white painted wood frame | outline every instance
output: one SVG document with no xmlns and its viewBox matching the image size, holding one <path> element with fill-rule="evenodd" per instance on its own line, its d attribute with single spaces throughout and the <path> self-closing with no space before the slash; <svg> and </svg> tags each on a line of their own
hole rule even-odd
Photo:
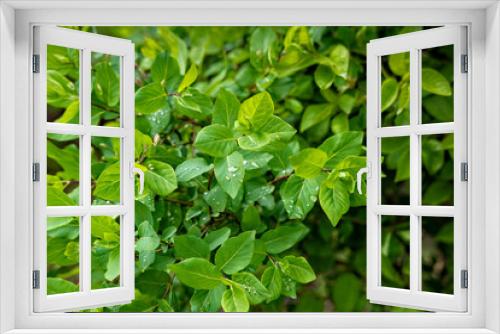
<svg viewBox="0 0 500 334">
<path fill-rule="evenodd" d="M 461 180 L 461 163 L 467 163 L 467 81 L 468 73 L 463 73 L 461 60 L 463 55 L 467 55 L 467 27 L 453 26 L 432 29 L 373 40 L 367 46 L 367 159 L 371 169 L 367 184 L 367 297 L 375 303 L 436 311 L 454 311 L 465 312 L 467 308 L 467 289 L 461 286 L 461 271 L 467 269 L 467 182 Z M 421 51 L 435 47 L 453 45 L 453 100 L 454 116 L 452 123 L 421 124 L 422 109 L 421 102 L 422 83 L 421 78 Z M 453 261 L 454 270 L 453 274 L 454 282 L 453 294 L 427 292 L 422 290 L 422 217 L 453 217 L 454 244 Z M 421 194 L 422 155 L 421 135 L 454 133 L 454 206 L 436 206 L 422 205 Z M 408 51 L 410 60 L 410 124 L 406 126 L 382 127 L 381 121 L 382 117 L 381 98 L 382 57 Z M 409 289 L 392 288 L 382 285 L 382 263 L 381 259 L 382 235 L 381 218 L 383 216 L 408 216 L 410 223 L 410 274 Z M 410 199 L 408 205 L 382 205 L 381 196 L 382 162 L 381 141 L 384 137 L 409 137 L 410 149 Z"/>
<path fill-rule="evenodd" d="M 427 333 L 500 333 L 500 224 L 500 173 L 500 112 L 500 26 L 500 7 L 497 1 L 489 0 L 405 0 L 349 0 L 307 1 L 285 0 L 247 1 L 153 0 L 101 1 L 81 0 L 66 1 L 48 0 L 5 0 L 0 3 L 0 175 L 0 330 L 1 334 L 70 333 L 114 334 L 119 333 L 330 333 Z M 409 313 L 303 313 L 281 314 L 273 313 L 251 314 L 98 314 L 34 313 L 31 284 L 32 256 L 32 203 L 25 200 L 32 197 L 31 167 L 32 157 L 32 105 L 31 42 L 32 26 L 41 25 L 246 25 L 323 25 L 327 26 L 352 25 L 406 25 L 430 26 L 446 24 L 464 24 L 469 26 L 470 68 L 469 112 L 467 121 L 470 174 L 468 205 L 469 228 L 467 249 L 470 269 L 467 312 Z"/>
<path fill-rule="evenodd" d="M 134 297 L 134 176 L 129 169 L 134 160 L 134 47 L 131 41 L 61 28 L 36 26 L 34 30 L 34 54 L 40 55 L 39 73 L 34 73 L 34 162 L 40 165 L 39 181 L 34 183 L 34 270 L 39 270 L 39 288 L 34 290 L 34 312 L 59 311 L 69 311 L 130 302 Z M 80 79 L 79 91 L 80 117 L 79 124 L 47 122 L 47 45 L 52 45 L 75 49 L 79 51 Z M 47 295 L 47 217 L 79 217 L 80 228 L 79 239 L 79 292 Z M 79 137 L 79 185 L 79 206 L 47 206 L 47 134 L 58 134 L 75 135 Z M 91 52 L 120 56 L 120 127 L 91 126 Z M 100 289 L 91 289 L 91 216 L 113 216 L 120 220 L 120 287 Z M 118 138 L 120 142 L 120 205 L 91 205 L 91 138 L 94 136 Z"/>
</svg>

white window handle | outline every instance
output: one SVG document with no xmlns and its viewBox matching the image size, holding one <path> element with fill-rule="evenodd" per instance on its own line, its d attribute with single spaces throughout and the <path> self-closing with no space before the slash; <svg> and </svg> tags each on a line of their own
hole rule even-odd
<svg viewBox="0 0 500 334">
<path fill-rule="evenodd" d="M 144 189 L 144 173 L 142 169 L 135 167 L 134 163 L 131 163 L 131 176 L 134 177 L 137 173 L 139 177 L 139 194 L 142 194 Z"/>
<path fill-rule="evenodd" d="M 367 174 L 368 178 L 370 175 L 370 167 L 368 163 L 368 167 L 361 168 L 357 173 L 357 189 L 359 194 L 362 194 L 362 176 L 363 174 Z"/>
</svg>

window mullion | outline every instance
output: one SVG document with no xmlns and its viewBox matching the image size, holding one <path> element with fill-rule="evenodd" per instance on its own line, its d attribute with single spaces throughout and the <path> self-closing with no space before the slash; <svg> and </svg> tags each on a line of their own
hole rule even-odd
<svg viewBox="0 0 500 334">
<path fill-rule="evenodd" d="M 420 86 L 421 82 L 420 77 L 420 53 L 418 49 L 410 49 L 410 127 L 412 130 L 410 134 L 410 204 L 411 208 L 415 208 L 420 205 L 421 189 L 420 146 L 420 137 L 414 129 L 420 124 Z M 410 216 L 410 290 L 414 292 L 421 290 L 421 218 L 413 212 Z"/>
<path fill-rule="evenodd" d="M 82 137 L 80 170 L 81 176 L 81 203 L 85 211 L 82 220 L 80 228 L 81 233 L 80 236 L 81 240 L 80 251 L 80 269 L 81 289 L 85 292 L 90 292 L 91 288 L 91 218 L 90 214 L 91 198 L 91 135 L 88 130 L 91 123 L 91 52 L 87 49 L 82 49 L 82 54 L 80 74 L 81 82 L 80 80 L 81 118 L 81 123 L 86 131 Z"/>
</svg>

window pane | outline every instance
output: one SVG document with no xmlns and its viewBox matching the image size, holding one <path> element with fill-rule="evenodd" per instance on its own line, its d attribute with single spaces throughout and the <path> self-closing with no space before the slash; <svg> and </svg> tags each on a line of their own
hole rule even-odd
<svg viewBox="0 0 500 334">
<path fill-rule="evenodd" d="M 99 137 L 92 137 L 91 142 L 92 147 L 91 158 L 92 192 L 92 205 L 99 205 L 120 204 L 120 146 L 121 138 Z"/>
<path fill-rule="evenodd" d="M 49 217 L 47 220 L 47 295 L 75 292 L 79 291 L 79 251 L 80 221 L 79 217 Z"/>
<path fill-rule="evenodd" d="M 422 217 L 422 291 L 453 294 L 453 272 L 454 268 L 453 259 L 454 229 L 453 218 L 447 217 Z"/>
<path fill-rule="evenodd" d="M 92 105 L 91 114 L 91 124 L 96 125 L 105 126 L 120 127 L 120 57 L 100 53 L 96 52 L 92 52 L 92 67 L 91 71 L 92 81 L 92 90 L 91 101 Z"/>
<path fill-rule="evenodd" d="M 405 52 L 381 57 L 381 89 L 380 106 L 382 114 L 381 121 L 383 127 L 409 125 L 410 121 L 409 111 L 410 101 L 410 52 Z"/>
<path fill-rule="evenodd" d="M 447 134 L 445 135 L 427 135 L 421 137 L 422 163 L 422 205 L 454 205 L 454 171 L 453 142 L 454 138 L 453 134 Z"/>
<path fill-rule="evenodd" d="M 70 124 L 80 124 L 79 101 L 79 83 L 80 61 L 80 54 L 79 50 L 59 46 L 47 45 L 47 121 Z"/>
<path fill-rule="evenodd" d="M 80 148 L 80 137 L 73 135 L 67 135 L 47 134 L 47 206 L 72 206 L 79 205 L 80 201 L 79 191 L 80 155 L 79 146 Z"/>
<path fill-rule="evenodd" d="M 91 219 L 91 238 L 92 242 L 91 251 L 91 289 L 97 289 L 120 286 L 120 216 L 116 217 L 102 216 L 93 216 Z"/>
<path fill-rule="evenodd" d="M 421 122 L 424 124 L 428 123 L 451 122 L 454 120 L 453 113 L 453 79 L 454 68 L 453 53 L 453 45 L 449 45 L 435 48 L 421 50 L 422 72 L 421 71 L 422 89 L 422 111 Z"/>
<path fill-rule="evenodd" d="M 410 261 L 410 218 L 407 216 L 381 216 L 381 229 L 382 233 L 381 248 L 381 262 L 382 266 L 381 275 L 381 280 L 382 286 L 387 287 L 402 288 L 409 289 Z"/>
<path fill-rule="evenodd" d="M 382 155 L 381 164 L 381 204 L 396 205 L 409 205 L 409 198 L 410 158 L 410 146 L 409 137 L 396 137 L 392 138 L 380 138 Z"/>
</svg>

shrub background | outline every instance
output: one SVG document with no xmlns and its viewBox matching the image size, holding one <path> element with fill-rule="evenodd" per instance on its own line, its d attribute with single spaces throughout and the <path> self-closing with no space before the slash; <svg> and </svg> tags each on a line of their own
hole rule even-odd
<svg viewBox="0 0 500 334">
<path fill-rule="evenodd" d="M 373 39 L 421 29 L 414 27 L 79 27 L 74 28 L 133 40 L 136 46 L 136 164 L 146 172 L 146 192 L 136 198 L 136 298 L 131 304 L 93 310 L 108 312 L 214 312 L 218 311 L 293 312 L 352 311 L 405 311 L 401 309 L 370 304 L 366 299 L 366 247 L 365 198 L 354 191 L 355 172 L 365 164 L 366 84 L 366 44 Z M 78 291 L 78 218 L 48 220 L 48 293 Z M 78 54 L 72 50 L 51 46 L 48 61 L 48 121 L 78 123 Z M 423 122 L 452 121 L 452 49 L 443 48 L 423 53 Z M 423 285 L 428 291 L 451 292 L 453 285 L 453 222 L 438 220 L 424 226 Z M 48 139 L 48 205 L 75 205 L 78 194 L 77 138 L 52 134 Z M 449 171 L 453 166 L 453 136 L 423 137 L 423 201 L 427 204 L 452 205 L 452 182 Z M 119 221 L 111 217 L 95 217 L 92 221 L 92 288 L 115 287 L 119 281 Z M 92 124 L 115 126 L 119 125 L 119 63 L 111 56 L 94 54 L 92 60 Z M 401 125 L 408 121 L 409 95 L 408 56 L 394 55 L 383 60 L 382 104 L 384 125 Z M 409 227 L 402 218 L 386 218 L 382 245 L 384 286 L 405 287 L 408 281 Z M 116 184 L 119 142 L 104 138 L 92 138 L 92 183 L 94 204 L 119 201 Z M 383 198 L 396 204 L 408 197 L 409 164 L 407 139 L 400 138 L 382 143 L 384 174 Z"/>
</svg>

